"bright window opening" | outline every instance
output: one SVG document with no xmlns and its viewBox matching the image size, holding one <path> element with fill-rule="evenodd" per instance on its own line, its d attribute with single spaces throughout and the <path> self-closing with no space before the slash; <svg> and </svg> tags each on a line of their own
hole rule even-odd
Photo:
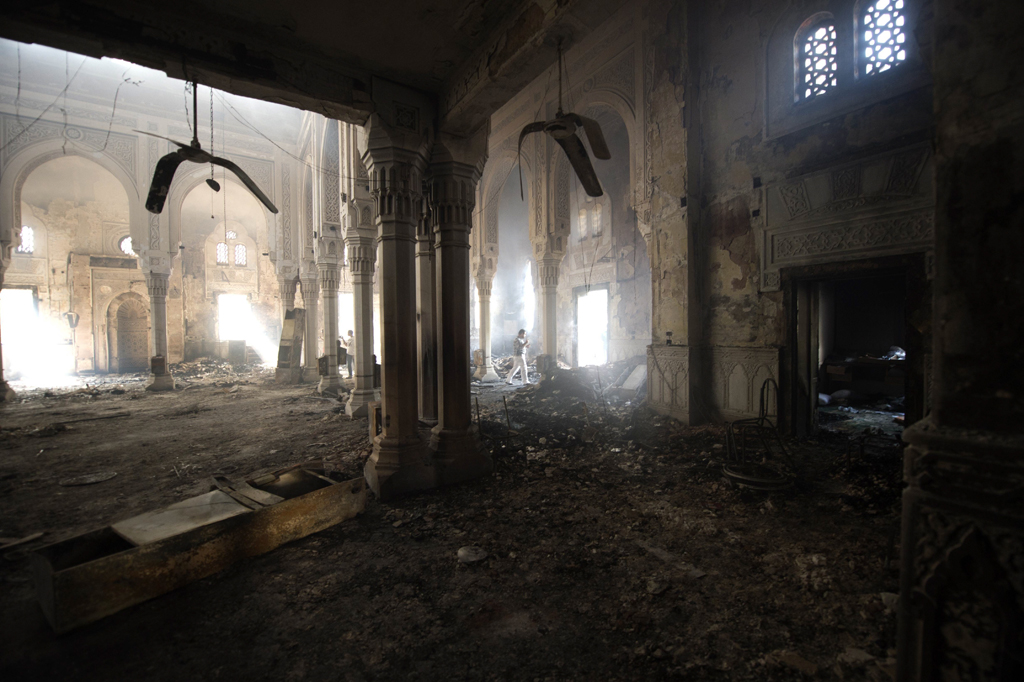
<svg viewBox="0 0 1024 682">
<path fill-rule="evenodd" d="M 227 230 L 225 236 L 227 240 L 233 240 L 237 238 L 237 234 L 235 231 L 229 230 Z"/>
<path fill-rule="evenodd" d="M 598 204 L 594 206 L 592 214 L 592 219 L 591 232 L 595 235 L 599 235 L 603 232 L 602 211 L 602 204 Z"/>
<path fill-rule="evenodd" d="M 234 250 L 234 264 L 240 266 L 245 266 L 247 263 L 247 255 L 246 246 L 242 244 L 236 244 Z"/>
<path fill-rule="evenodd" d="M 221 242 L 217 244 L 216 251 L 216 260 L 217 264 L 228 264 L 228 248 L 227 243 Z"/>
<path fill-rule="evenodd" d="M 803 96 L 805 100 L 824 94 L 837 85 L 837 59 L 836 34 L 835 26 L 831 24 L 823 24 L 812 30 L 805 38 L 802 51 L 802 80 Z"/>
<path fill-rule="evenodd" d="M 577 296 L 577 321 L 578 365 L 582 366 L 607 364 L 608 359 L 608 330 L 609 326 L 608 311 L 608 289 L 593 289 L 589 293 Z"/>
<path fill-rule="evenodd" d="M 883 72 L 906 60 L 905 43 L 906 39 L 905 26 L 906 19 L 902 12 L 904 8 L 904 0 L 877 0 L 867 5 L 862 19 L 864 44 L 863 60 L 865 76 Z"/>
<path fill-rule="evenodd" d="M 586 209 L 580 209 L 578 214 L 579 228 L 580 239 L 586 238 L 588 231 L 588 213 Z"/>
<path fill-rule="evenodd" d="M 16 249 L 16 253 L 25 254 L 33 254 L 35 245 L 34 234 L 34 228 L 27 226 L 22 226 L 20 233 L 21 244 Z"/>
<path fill-rule="evenodd" d="M 132 244 L 132 240 L 130 236 L 122 238 L 119 242 L 118 246 L 121 252 L 128 256 L 135 257 L 137 256 L 133 249 Z"/>
</svg>

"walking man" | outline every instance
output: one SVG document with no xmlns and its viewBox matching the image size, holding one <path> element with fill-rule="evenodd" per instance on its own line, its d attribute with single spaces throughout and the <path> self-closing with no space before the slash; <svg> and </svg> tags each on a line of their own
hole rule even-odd
<svg viewBox="0 0 1024 682">
<path fill-rule="evenodd" d="M 516 373 L 521 371 L 521 376 L 523 385 L 529 385 L 528 372 L 525 357 L 526 348 L 531 344 L 526 338 L 526 329 L 520 329 L 517 337 L 513 339 L 513 363 L 512 368 L 507 378 L 506 383 L 512 385 L 512 380 Z"/>
<path fill-rule="evenodd" d="M 348 378 L 353 378 L 355 351 L 355 342 L 353 330 L 348 330 L 347 335 L 342 341 L 342 345 L 346 348 L 347 354 L 347 358 L 346 362 L 348 374 Z"/>
</svg>

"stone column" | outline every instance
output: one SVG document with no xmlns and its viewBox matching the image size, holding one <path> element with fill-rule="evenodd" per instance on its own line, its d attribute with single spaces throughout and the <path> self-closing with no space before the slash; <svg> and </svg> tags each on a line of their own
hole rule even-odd
<svg viewBox="0 0 1024 682">
<path fill-rule="evenodd" d="M 541 318 L 542 345 L 543 353 L 551 356 L 552 360 L 557 362 L 557 288 L 561 261 L 561 257 L 545 255 L 538 263 L 538 271 Z"/>
<path fill-rule="evenodd" d="M 417 312 L 418 333 L 417 338 L 419 416 L 422 421 L 436 425 L 438 411 L 437 406 L 438 384 L 435 312 L 436 308 L 435 289 L 435 252 L 431 221 L 429 211 L 425 211 L 420 220 L 417 231 L 416 250 L 416 264 Z"/>
<path fill-rule="evenodd" d="M 368 405 L 377 399 L 374 383 L 373 340 L 373 278 L 376 260 L 375 238 L 350 231 L 346 239 L 350 277 L 352 281 L 354 306 L 354 334 L 356 349 L 354 367 L 354 387 L 346 403 L 346 414 L 353 418 L 365 417 L 368 413 Z"/>
<path fill-rule="evenodd" d="M 930 414 L 905 431 L 903 512 L 896 680 L 904 681 L 1021 679 L 1024 632 L 1024 349 L 1024 278 L 1021 274 L 1021 254 L 1024 250 L 1024 215 L 1020 200 L 1024 190 L 1024 77 L 1020 68 L 1024 16 L 1019 3 L 993 3 L 987 0 L 935 0 L 932 63 L 934 108 L 935 256 L 933 340 L 934 376 Z M 911 187 L 923 159 L 902 158 L 904 168 L 892 170 Z"/>
<path fill-rule="evenodd" d="M 303 347 L 303 360 L 302 381 L 307 382 L 318 381 L 319 375 L 317 359 L 318 347 L 318 284 L 316 274 L 306 273 L 299 277 L 305 311 L 305 327 Z"/>
<path fill-rule="evenodd" d="M 496 382 L 501 380 L 493 368 L 491 352 L 491 324 L 490 301 L 493 280 L 493 276 L 485 278 L 477 277 L 476 281 L 478 298 L 479 327 L 480 345 L 483 356 L 483 364 L 476 370 L 475 378 L 485 382 Z"/>
<path fill-rule="evenodd" d="M 164 361 L 162 374 L 151 373 L 151 381 L 146 388 L 151 391 L 174 390 L 174 379 L 166 368 L 169 362 L 167 355 L 167 328 L 166 299 L 168 287 L 169 273 L 147 272 L 146 278 L 151 308 L 150 320 L 151 328 L 151 356 L 161 356 Z"/>
<path fill-rule="evenodd" d="M 318 388 L 319 392 L 337 395 L 341 387 L 341 383 L 338 370 L 337 340 L 338 336 L 338 304 L 340 269 L 337 263 L 318 263 L 320 290 L 323 296 L 324 353 L 328 359 L 328 374 L 321 377 Z"/>
<path fill-rule="evenodd" d="M 2 347 L 2 337 L 0 337 L 0 403 L 13 401 L 16 397 L 16 395 L 4 378 L 3 370 Z M 2 290 L 6 265 L 3 261 L 0 261 L 0 290 Z M 0 320 L 1 325 L 3 320 Z"/>
<path fill-rule="evenodd" d="M 364 469 L 367 482 L 379 497 L 386 499 L 405 492 L 433 487 L 436 483 L 435 471 L 418 432 L 418 395 L 410 384 L 417 370 L 416 282 L 415 265 L 416 231 L 421 211 L 423 171 L 425 167 L 424 141 L 419 135 L 394 130 L 377 114 L 372 114 L 367 125 L 367 149 L 363 157 L 369 173 L 379 235 L 381 264 L 380 293 L 381 299 L 382 433 L 374 439 L 373 452 Z"/>
<path fill-rule="evenodd" d="M 281 303 L 281 319 L 283 324 L 286 313 L 294 309 L 295 300 L 297 285 L 297 280 L 293 278 L 279 278 L 279 292 Z"/>
<path fill-rule="evenodd" d="M 431 214 L 435 237 L 435 253 L 437 274 L 438 380 L 438 423 L 432 431 L 431 446 L 440 484 L 450 484 L 478 477 L 489 472 L 493 466 L 489 456 L 482 451 L 472 419 L 470 396 L 470 231 L 479 175 L 476 166 L 455 161 L 446 148 L 439 143 L 433 149 L 430 184 Z"/>
</svg>

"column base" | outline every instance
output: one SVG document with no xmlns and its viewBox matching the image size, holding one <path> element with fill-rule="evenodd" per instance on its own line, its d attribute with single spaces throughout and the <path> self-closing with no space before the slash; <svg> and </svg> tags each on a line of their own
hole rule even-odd
<svg viewBox="0 0 1024 682">
<path fill-rule="evenodd" d="M 302 367 L 301 377 L 302 383 L 308 383 L 319 382 L 320 376 L 318 367 Z"/>
<path fill-rule="evenodd" d="M 494 370 L 492 363 L 487 363 L 477 369 L 472 376 L 482 382 L 488 383 L 491 382 L 499 382 L 501 379 Z"/>
<path fill-rule="evenodd" d="M 493 461 L 482 448 L 475 427 L 465 431 L 444 430 L 440 425 L 433 429 L 429 448 L 435 463 L 439 485 L 450 485 L 482 477 L 493 471 Z"/>
<path fill-rule="evenodd" d="M 360 418 L 364 418 L 369 416 L 369 403 L 379 400 L 379 394 L 373 390 L 361 390 L 357 389 L 352 391 L 346 403 L 345 410 L 346 414 L 353 419 Z"/>
<path fill-rule="evenodd" d="M 146 387 L 146 391 L 167 391 L 174 390 L 175 386 L 174 380 L 172 374 L 167 374 L 163 375 L 151 375 L 151 382 Z"/>
<path fill-rule="evenodd" d="M 9 385 L 6 381 L 0 381 L 0 403 L 7 402 L 14 402 L 17 398 L 17 394 Z"/>
<path fill-rule="evenodd" d="M 380 500 L 387 500 L 408 493 L 437 487 L 437 474 L 429 453 L 423 442 L 418 438 L 401 441 L 383 436 L 379 436 L 374 439 L 373 453 L 364 467 L 364 476 L 367 483 Z"/>
<path fill-rule="evenodd" d="M 343 386 L 340 377 L 336 375 L 332 376 L 321 376 L 317 391 L 322 394 L 327 394 L 337 396 L 343 392 Z"/>
</svg>

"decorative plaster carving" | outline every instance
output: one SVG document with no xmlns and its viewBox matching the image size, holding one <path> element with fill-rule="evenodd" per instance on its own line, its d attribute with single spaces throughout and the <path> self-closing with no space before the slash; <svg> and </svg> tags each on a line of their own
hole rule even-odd
<svg viewBox="0 0 1024 682">
<path fill-rule="evenodd" d="M 861 170 L 859 166 L 854 166 L 833 171 L 831 176 L 832 184 L 832 202 L 858 197 L 861 193 Z"/>
<path fill-rule="evenodd" d="M 712 402 L 722 419 L 730 421 L 743 418 L 757 417 L 759 413 L 761 388 L 765 380 L 769 378 L 779 381 L 779 351 L 774 348 L 729 347 L 715 346 L 710 348 Z M 776 393 L 772 390 L 768 402 L 768 415 L 777 415 Z"/>
<path fill-rule="evenodd" d="M 913 148 L 894 156 L 887 184 L 887 193 L 891 194 L 908 195 L 912 194 L 917 185 L 920 174 L 929 153 L 927 149 Z"/>
<path fill-rule="evenodd" d="M 138 140 L 136 136 L 125 135 L 108 131 L 41 120 L 26 129 L 16 117 L 2 114 L 2 136 L 3 142 L 0 166 L 5 167 L 18 152 L 34 144 L 55 139 L 66 139 L 72 145 L 90 152 L 102 151 L 127 172 L 134 184 L 136 177 Z"/>
<path fill-rule="evenodd" d="M 657 411 L 668 414 L 689 422 L 689 388 L 690 348 L 685 346 L 650 345 L 648 349 L 647 357 L 648 391 L 647 399 L 650 406 Z"/>
<path fill-rule="evenodd" d="M 933 237 L 934 217 L 931 212 L 923 211 L 897 217 L 857 224 L 842 223 L 823 226 L 813 231 L 776 237 L 773 241 L 773 251 L 776 264 L 802 256 L 811 256 L 839 252 L 860 251 L 879 247 L 929 243 Z"/>
<path fill-rule="evenodd" d="M 779 191 L 781 197 L 791 218 L 794 218 L 811 210 L 805 187 L 803 181 L 800 181 L 789 184 L 780 186 Z"/>
<path fill-rule="evenodd" d="M 109 111 L 85 109 L 69 105 L 65 108 L 69 118 L 96 121 L 104 125 L 112 124 L 129 128 L 137 128 L 139 119 L 118 115 L 112 118 Z M 0 94 L 0 103 L 8 105 L 13 109 L 17 103 L 25 111 L 44 111 L 52 102 L 28 98 L 23 93 L 20 99 L 12 94 Z M 17 80 L 6 81 L 13 88 L 17 88 Z M 24 114 L 21 119 L 26 120 Z M 120 102 L 118 108 L 121 109 Z M 31 116 L 27 121 L 31 121 Z"/>
<path fill-rule="evenodd" d="M 615 90 L 623 94 L 632 105 L 634 95 L 634 86 L 635 71 L 632 50 L 628 50 L 624 55 L 612 64 L 600 70 L 593 76 L 584 81 L 582 89 L 585 94 L 595 89 L 608 88 Z"/>
<path fill-rule="evenodd" d="M 281 212 L 282 218 L 283 248 L 284 260 L 291 260 L 293 256 L 293 243 L 291 219 L 291 168 L 287 165 L 283 165 L 281 169 L 282 177 L 282 203 Z"/>
<path fill-rule="evenodd" d="M 339 180 L 340 176 L 339 165 L 340 157 L 338 135 L 338 121 L 329 121 L 327 126 L 324 144 L 322 182 L 323 212 L 323 221 L 340 224 L 340 189 Z"/>
</svg>

